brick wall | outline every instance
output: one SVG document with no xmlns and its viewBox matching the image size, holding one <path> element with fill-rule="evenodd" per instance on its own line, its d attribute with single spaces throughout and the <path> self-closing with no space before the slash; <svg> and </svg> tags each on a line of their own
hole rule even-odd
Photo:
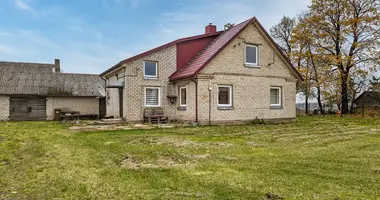
<svg viewBox="0 0 380 200">
<path fill-rule="evenodd" d="M 144 88 L 150 86 L 156 87 L 160 87 L 161 95 L 161 107 L 166 115 L 171 119 L 175 119 L 176 115 L 176 104 L 169 104 L 167 96 L 169 88 L 169 81 L 168 77 L 176 70 L 176 46 L 174 45 L 139 59 L 123 65 L 125 68 L 125 73 L 124 102 L 123 106 L 124 114 L 124 118 L 128 121 L 139 121 L 143 120 L 144 104 Z M 153 80 L 149 80 L 144 79 L 143 71 L 144 65 L 144 60 L 150 61 L 154 61 L 158 62 L 158 79 Z"/>
<path fill-rule="evenodd" d="M 94 114 L 98 115 L 99 113 L 99 99 L 98 99 L 94 97 L 48 97 L 47 99 L 46 110 L 47 120 L 53 120 L 54 118 L 54 109 L 61 108 L 69 108 L 73 110 L 78 111 L 82 114 Z"/>
<path fill-rule="evenodd" d="M 241 33 L 200 72 L 198 83 L 198 99 L 199 121 L 204 123 L 208 122 L 209 114 L 209 92 L 208 88 L 212 87 L 211 96 L 211 121 L 217 122 L 220 121 L 238 121 L 251 120 L 256 118 L 268 119 L 291 118 L 295 118 L 296 94 L 296 77 L 279 55 L 274 53 L 274 49 L 254 25 L 252 23 Z M 232 85 L 233 97 L 233 108 L 230 110 L 218 110 L 217 104 L 218 94 L 218 90 L 217 86 L 221 84 L 226 85 Z M 245 43 L 255 44 L 259 45 L 259 63 L 260 67 L 255 68 L 245 66 Z M 277 86 L 282 87 L 282 109 L 270 109 L 270 86 Z"/>
<path fill-rule="evenodd" d="M 9 113 L 9 104 L 10 106 L 9 97 L 7 96 L 0 96 L 0 121 L 8 121 Z"/>
<path fill-rule="evenodd" d="M 181 122 L 194 122 L 196 118 L 195 113 L 195 98 L 196 98 L 195 94 L 196 88 L 196 84 L 192 81 L 186 80 L 188 81 L 183 81 L 176 83 L 176 90 L 178 98 L 177 104 L 177 108 L 180 107 L 179 102 L 179 88 L 182 87 L 186 87 L 187 97 L 186 95 L 187 102 L 186 109 L 177 109 L 176 112 L 176 120 L 180 121 Z"/>
</svg>

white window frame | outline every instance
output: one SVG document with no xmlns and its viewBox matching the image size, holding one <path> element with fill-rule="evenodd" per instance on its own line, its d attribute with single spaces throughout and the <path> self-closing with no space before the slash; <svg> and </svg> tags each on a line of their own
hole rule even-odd
<svg viewBox="0 0 380 200">
<path fill-rule="evenodd" d="M 187 105 L 187 95 L 188 97 L 187 92 L 187 87 L 180 87 L 179 90 L 179 94 L 180 92 L 179 97 L 180 97 L 179 100 L 180 107 L 186 107 Z M 186 97 L 186 104 L 182 104 L 182 94 L 181 90 L 184 89 L 185 89 Z"/>
<path fill-rule="evenodd" d="M 159 87 L 145 87 L 144 90 L 144 107 L 161 107 L 161 88 Z M 147 105 L 146 98 L 146 93 L 147 89 L 158 89 L 158 105 Z"/>
<path fill-rule="evenodd" d="M 270 106 L 279 107 L 277 106 L 282 106 L 282 87 L 276 86 L 272 86 L 271 85 L 270 90 L 275 89 L 277 89 L 278 90 L 279 104 L 271 104 L 270 102 Z M 270 91 L 269 94 L 270 96 Z"/>
<path fill-rule="evenodd" d="M 158 78 L 158 62 L 152 61 L 144 61 L 143 71 L 144 75 L 144 78 L 150 79 L 154 79 Z M 146 75 L 145 72 L 146 62 L 155 63 L 156 73 L 157 74 L 153 76 L 151 75 Z"/>
<path fill-rule="evenodd" d="M 232 85 L 218 85 L 217 96 L 217 101 L 218 101 L 217 103 L 218 107 L 232 107 Z M 229 88 L 229 97 L 228 95 L 229 104 L 220 104 L 219 101 L 219 88 L 227 88 L 225 87 Z"/>
<path fill-rule="evenodd" d="M 245 49 L 245 64 L 249 66 L 259 66 L 259 47 L 258 45 L 246 44 Z M 255 47 L 256 49 L 256 63 L 253 63 L 247 62 L 247 47 Z"/>
</svg>

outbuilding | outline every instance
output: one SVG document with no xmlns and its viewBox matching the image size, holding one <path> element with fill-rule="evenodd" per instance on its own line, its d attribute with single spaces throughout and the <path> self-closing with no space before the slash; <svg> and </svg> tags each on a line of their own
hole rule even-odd
<svg viewBox="0 0 380 200">
<path fill-rule="evenodd" d="M 104 87 L 105 83 L 98 75 L 65 73 L 61 73 L 60 66 L 60 62 L 57 58 L 54 64 L 32 63 L 10 62 L 0 62 L 0 121 L 24 121 L 47 120 L 54 120 L 54 109 L 68 109 L 77 111 L 81 114 L 86 115 L 94 115 L 101 116 L 105 111 L 104 98 L 101 98 L 98 88 Z"/>
</svg>

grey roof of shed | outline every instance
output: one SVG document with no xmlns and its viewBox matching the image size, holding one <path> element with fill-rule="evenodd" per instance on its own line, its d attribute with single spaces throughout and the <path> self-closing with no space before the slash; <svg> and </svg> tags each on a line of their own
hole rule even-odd
<svg viewBox="0 0 380 200">
<path fill-rule="evenodd" d="M 354 100 L 354 103 L 359 104 L 375 104 L 380 105 L 380 91 L 365 91 L 358 97 Z"/>
<path fill-rule="evenodd" d="M 29 95 L 52 96 L 76 96 L 96 97 L 100 95 L 97 89 L 98 84 L 105 86 L 104 80 L 97 75 L 85 74 L 55 73 L 53 71 L 56 65 L 52 64 L 29 63 L 11 62 L 0 62 L 0 94 L 13 95 Z"/>
</svg>

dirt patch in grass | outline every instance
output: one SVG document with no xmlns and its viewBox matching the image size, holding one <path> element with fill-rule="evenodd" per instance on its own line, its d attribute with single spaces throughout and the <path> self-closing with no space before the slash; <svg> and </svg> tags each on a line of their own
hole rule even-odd
<svg viewBox="0 0 380 200">
<path fill-rule="evenodd" d="M 143 159 L 136 156 L 130 155 L 128 154 L 124 156 L 124 157 L 120 164 L 121 164 L 121 167 L 129 169 L 133 169 L 154 168 L 180 168 L 189 166 L 193 163 L 190 163 L 180 159 L 168 156 L 163 156 L 158 158 L 154 160 L 143 160 Z"/>
<path fill-rule="evenodd" d="M 256 147 L 264 147 L 264 145 L 257 143 L 253 141 L 251 141 L 247 142 L 248 147 L 249 146 Z"/>
<path fill-rule="evenodd" d="M 175 192 L 173 192 L 168 194 L 168 198 L 170 199 L 170 197 L 175 196 L 177 196 L 185 198 L 194 198 L 198 199 L 202 198 L 206 198 L 208 195 L 204 193 L 196 192 L 194 193 L 179 191 Z"/>
<path fill-rule="evenodd" d="M 226 142 L 216 141 L 218 142 L 198 142 L 190 140 L 183 139 L 176 137 L 164 136 L 162 137 L 149 137 L 139 138 L 131 141 L 130 144 L 141 144 L 162 145 L 169 145 L 177 147 L 200 147 L 204 148 L 211 147 L 231 147 L 233 144 Z"/>
<path fill-rule="evenodd" d="M 208 154 L 202 154 L 200 155 L 184 155 L 184 157 L 191 159 L 199 159 L 200 160 L 201 159 L 205 159 L 210 158 L 212 157 Z"/>
<path fill-rule="evenodd" d="M 186 154 L 187 155 L 181 155 L 180 157 L 176 156 L 161 156 L 155 159 L 149 160 L 147 159 L 145 160 L 140 157 L 128 154 L 126 154 L 121 161 L 120 164 L 121 167 L 131 169 L 153 168 L 181 168 L 190 167 L 198 163 L 198 161 L 206 159 L 212 157 L 208 154 L 200 154 L 202 155 L 194 154 L 190 155 Z"/>
<path fill-rule="evenodd" d="M 166 124 L 160 124 L 156 125 L 150 124 L 128 124 L 122 123 L 124 124 L 108 124 L 102 125 L 84 124 L 76 126 L 70 126 L 68 130 L 80 132 L 92 131 L 96 131 L 115 130 L 130 130 L 143 129 L 162 128 L 173 128 L 174 126 Z"/>
</svg>

